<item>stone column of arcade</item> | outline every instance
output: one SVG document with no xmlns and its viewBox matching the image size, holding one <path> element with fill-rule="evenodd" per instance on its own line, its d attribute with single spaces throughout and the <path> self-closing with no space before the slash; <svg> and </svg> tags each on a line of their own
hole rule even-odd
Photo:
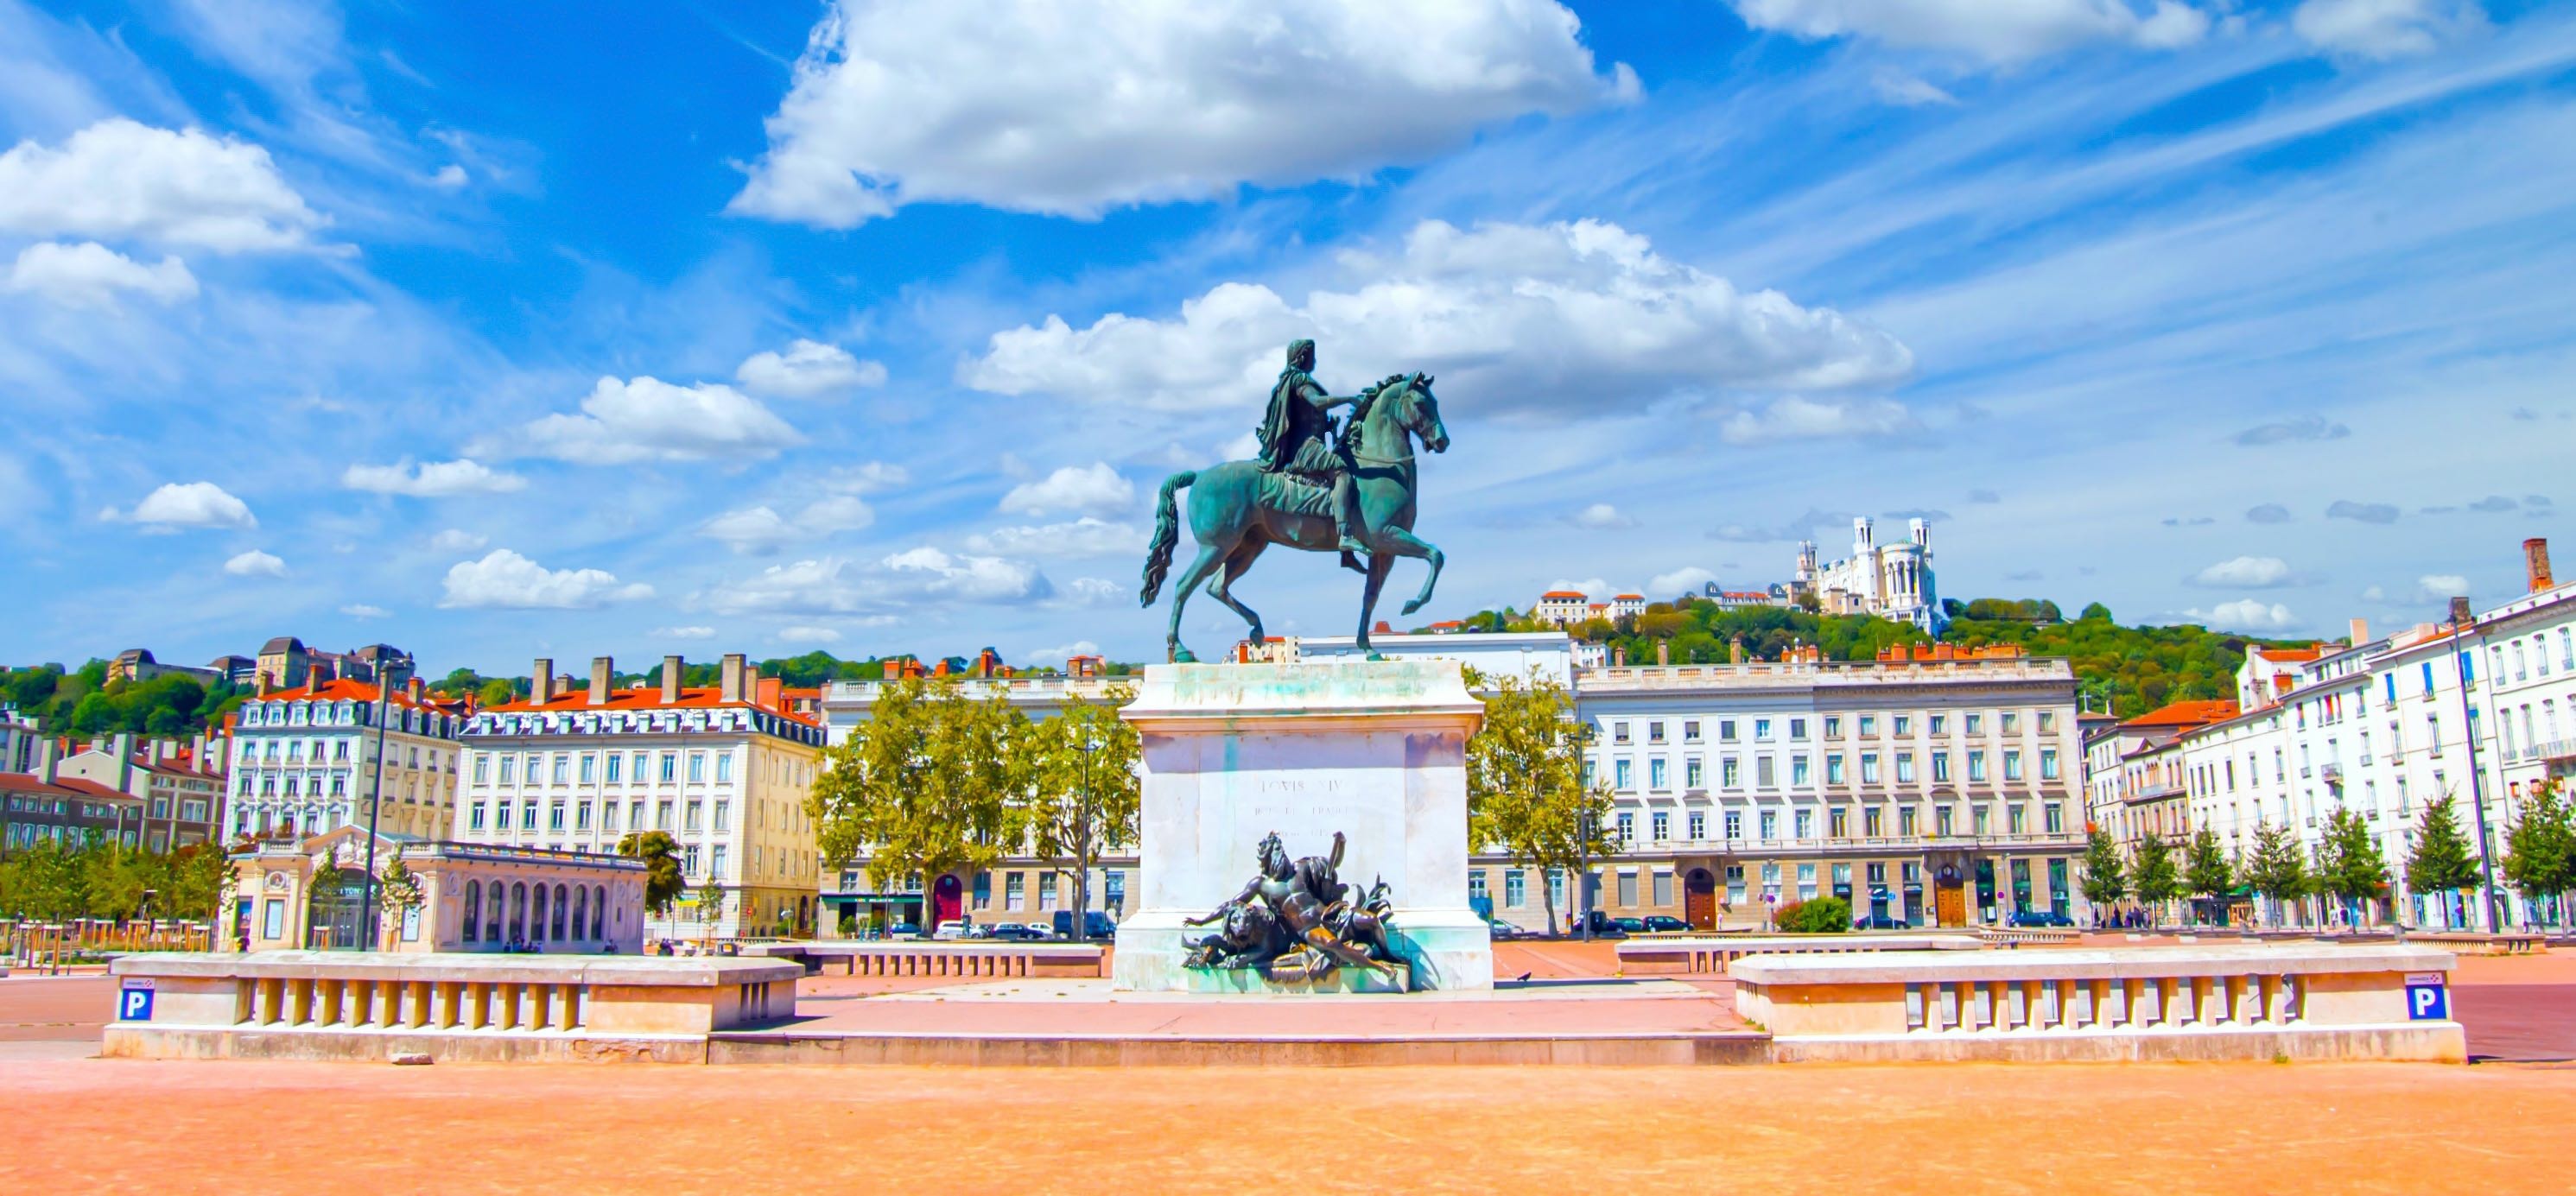
<svg viewBox="0 0 2576 1196">
<path fill-rule="evenodd" d="M 1469 906 L 1465 744 L 1483 717 L 1456 661 L 1351 661 L 1280 664 L 1181 664 L 1150 667 L 1122 716 L 1138 728 L 1142 746 L 1140 865 L 1135 912 L 1116 929 L 1114 987 L 1134 991 L 1185 991 L 1191 986 L 1182 962 L 1189 943 L 1214 929 L 1184 925 L 1237 895 L 1258 870 L 1258 845 L 1275 831 L 1292 857 L 1328 854 L 1335 831 L 1348 837 L 1338 876 L 1358 894 L 1382 878 L 1392 890 L 1391 942 L 1417 989 L 1489 989 L 1493 972 L 1489 929 Z"/>
</svg>

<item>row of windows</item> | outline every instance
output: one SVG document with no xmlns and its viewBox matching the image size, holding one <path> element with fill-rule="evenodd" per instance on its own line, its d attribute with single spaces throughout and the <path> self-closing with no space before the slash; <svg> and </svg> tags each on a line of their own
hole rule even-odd
<svg viewBox="0 0 2576 1196">
<path fill-rule="evenodd" d="M 2492 682 L 2502 684 L 2507 674 L 2507 655 L 2510 650 L 2512 680 L 2518 683 L 2537 677 L 2548 678 L 2552 669 L 2548 632 L 2541 632 L 2524 639 L 2516 638 L 2504 644 L 2491 644 Z M 2556 630 L 2557 652 L 2557 668 L 2562 672 L 2576 671 L 2576 629 L 2561 627 Z"/>
<path fill-rule="evenodd" d="M 675 782 L 681 777 L 683 755 L 687 782 L 706 782 L 711 752 L 638 751 L 630 753 L 573 753 L 479 754 L 472 761 L 473 784 L 490 784 L 497 764 L 498 784 L 508 786 L 521 783 L 562 785 L 576 783 L 624 783 L 630 776 L 636 781 Z M 734 758 L 730 752 L 712 753 L 714 782 L 724 784 L 733 780 Z"/>
<path fill-rule="evenodd" d="M 528 801 L 520 804 L 504 800 L 496 803 L 472 802 L 468 807 L 468 830 L 509 829 L 514 825 L 521 831 L 536 831 L 542 809 L 547 831 L 566 831 L 568 812 L 574 832 L 592 830 L 594 816 L 599 817 L 599 829 L 607 832 L 656 830 L 696 832 L 708 828 L 721 833 L 730 830 L 731 800 L 675 802 L 667 799 L 649 804 L 654 817 L 647 820 L 648 803 L 640 799 L 624 804 L 624 824 L 621 829 L 620 803 L 583 801 L 576 803 Z M 674 822 L 675 809 L 682 819 Z"/>
<path fill-rule="evenodd" d="M 1892 825 L 1896 838 L 1917 838 L 1920 826 L 1917 806 L 1896 806 L 1892 814 L 1878 806 L 1861 807 L 1855 820 L 1852 807 L 1836 806 L 1822 810 L 1826 838 L 1840 841 L 1857 837 L 1865 840 L 1886 838 Z M 1816 839 L 1818 809 L 1811 807 L 1789 809 L 1789 842 Z M 1752 810 L 1758 832 L 1752 842 L 1781 842 L 1782 810 Z M 1931 807 L 1931 835 L 1948 838 L 1958 834 L 1958 806 L 1943 804 Z M 1968 834 L 1981 837 L 1993 834 L 1994 806 L 1986 802 L 1968 805 Z M 1672 842 L 1673 811 L 1646 811 L 1647 842 Z M 2002 803 L 2005 835 L 2029 834 L 2029 806 L 2025 803 Z M 1709 840 L 1709 810 L 1682 810 L 1684 841 Z M 1726 841 L 1746 841 L 1746 810 L 1722 810 L 1718 824 Z M 1625 809 L 1616 813 L 1616 839 L 1630 847 L 1638 844 L 1639 812 Z M 2041 805 L 2041 832 L 2051 834 L 2065 833 L 2066 827 L 2062 803 L 2050 802 Z"/>
<path fill-rule="evenodd" d="M 1778 788 L 1778 756 L 1751 757 L 1754 788 Z M 1981 748 L 1964 752 L 1965 778 L 1968 783 L 1990 782 L 1989 753 Z M 1945 749 L 1928 752 L 1929 778 L 1934 784 L 1954 782 L 1953 753 Z M 1844 752 L 1824 754 L 1824 783 L 1832 787 L 1852 784 Z M 1719 788 L 1745 788 L 1744 760 L 1730 755 L 1719 759 Z M 1893 777 L 1898 784 L 1918 783 L 1917 753 L 1910 751 L 1893 752 Z M 1858 782 L 1867 785 L 1882 784 L 1881 752 L 1858 752 Z M 2025 779 L 2024 755 L 2020 748 L 2000 751 L 2001 780 L 2016 783 Z M 1646 789 L 1665 790 L 1672 788 L 1668 757 L 1648 757 Z M 1627 792 L 1636 789 L 1635 760 L 1625 756 L 1613 758 L 1613 788 Z M 1682 759 L 1682 789 L 1697 790 L 1707 788 L 1702 757 L 1693 756 Z M 1807 788 L 1813 783 L 1809 755 L 1788 756 L 1790 788 Z M 2060 758 L 2056 748 L 2039 750 L 2040 780 L 2060 780 Z"/>
<path fill-rule="evenodd" d="M 1752 741 L 1774 741 L 1775 731 L 1784 728 L 1789 741 L 1807 740 L 1811 720 L 1807 717 L 1754 717 L 1747 719 L 1723 718 L 1714 720 L 1718 742 L 1739 742 L 1739 731 L 1749 726 Z M 1931 736 L 1949 735 L 1954 725 L 1950 714 L 1919 715 L 1901 714 L 1886 716 L 1885 725 L 1894 737 L 1912 736 L 1919 725 Z M 1680 743 L 1704 742 L 1702 719 L 1664 720 L 1642 720 L 1646 744 L 1667 743 L 1667 730 L 1677 721 Z M 1844 738 L 1846 723 L 1857 727 L 1858 735 L 1871 738 L 1880 734 L 1882 717 L 1873 713 L 1854 716 L 1830 715 L 1820 716 L 1824 739 Z M 1957 716 L 1956 727 L 1968 737 L 1986 735 L 1990 722 L 1986 713 L 1967 713 Z M 2002 736 L 2020 734 L 2022 712 L 1999 711 L 1991 722 Z M 1618 719 L 1609 721 L 1610 740 L 1615 744 L 1631 743 L 1632 720 Z M 2055 711 L 2038 711 L 2035 717 L 2041 734 L 2053 734 L 2057 727 Z"/>
</svg>

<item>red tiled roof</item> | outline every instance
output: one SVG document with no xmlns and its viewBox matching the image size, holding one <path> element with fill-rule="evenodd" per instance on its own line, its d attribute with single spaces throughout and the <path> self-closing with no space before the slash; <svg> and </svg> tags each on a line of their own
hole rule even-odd
<svg viewBox="0 0 2576 1196">
<path fill-rule="evenodd" d="M 2257 648 L 2256 653 L 2264 659 L 2278 663 L 2297 663 L 2318 660 L 2327 651 L 2323 645 L 2300 648 Z"/>
<path fill-rule="evenodd" d="M 1549 591 L 1541 594 L 1541 600 L 1584 600 L 1588 595 L 1578 591 Z"/>
<path fill-rule="evenodd" d="M 67 795 L 139 803 L 140 798 L 82 778 L 60 777 L 49 785 L 33 774 L 0 772 L 0 790 L 21 793 Z"/>
<path fill-rule="evenodd" d="M 343 678 L 336 679 L 295 689 L 273 690 L 263 697 L 253 697 L 251 701 L 340 701 L 373 702 L 379 699 L 379 686 L 373 683 Z M 392 694 L 391 702 L 395 705 L 457 714 L 452 702 L 416 700 L 405 690 L 398 688 Z"/>
<path fill-rule="evenodd" d="M 587 689 L 575 689 L 561 696 L 542 702 L 524 699 L 486 708 L 486 712 L 573 711 L 596 709 L 623 711 L 675 708 L 714 708 L 738 706 L 766 709 L 785 718 L 810 726 L 821 726 L 813 717 L 774 707 L 763 707 L 756 701 L 720 701 L 721 688 L 712 686 L 682 688 L 677 702 L 664 702 L 659 685 L 610 690 L 607 702 L 595 707 L 590 702 Z"/>
<path fill-rule="evenodd" d="M 2195 727 L 2234 718 L 2239 712 L 2238 702 L 2227 699 L 2178 701 L 2123 722 L 2123 727 Z"/>
<path fill-rule="evenodd" d="M 1624 593 L 1615 596 L 1615 600 L 1626 601 L 1641 601 L 1645 598 L 1642 594 L 1628 593 Z"/>
</svg>

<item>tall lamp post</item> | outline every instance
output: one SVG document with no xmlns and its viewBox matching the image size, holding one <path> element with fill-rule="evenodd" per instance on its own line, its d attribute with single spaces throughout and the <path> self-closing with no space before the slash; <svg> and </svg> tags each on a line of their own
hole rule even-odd
<svg viewBox="0 0 2576 1196">
<path fill-rule="evenodd" d="M 360 950 L 371 950 L 379 940 L 376 925 L 376 870 L 377 836 L 380 817 L 386 729 L 390 714 L 393 688 L 403 668 L 386 661 L 378 669 L 379 696 L 377 703 L 373 778 L 370 790 L 360 917 L 358 921 L 361 938 Z"/>
<path fill-rule="evenodd" d="M 2493 933 L 2501 931 L 2501 921 L 2483 787 L 2483 771 L 2478 758 L 2479 720 L 2470 696 L 2472 670 L 2467 657 L 2460 649 L 2465 628 L 2472 618 L 2470 603 L 2466 596 L 2455 596 L 2450 600 L 2449 613 L 2453 628 L 2451 644 L 2463 711 L 2464 732 L 2471 775 L 2473 810 L 2477 831 L 2477 846 L 2481 868 L 2481 903 L 2487 931 Z"/>
<path fill-rule="evenodd" d="M 1092 757 L 1106 744 L 1085 729 L 1076 747 L 1082 755 L 1082 797 L 1077 814 L 1083 821 L 1085 843 L 1093 846 L 1095 856 L 1099 845 L 1091 843 L 1089 829 L 1093 821 L 1093 791 L 1091 783 Z M 1078 942 L 1088 941 L 1087 920 L 1091 893 L 1089 887 L 1089 861 L 1078 859 L 1075 881 L 1077 895 L 1069 937 Z"/>
</svg>

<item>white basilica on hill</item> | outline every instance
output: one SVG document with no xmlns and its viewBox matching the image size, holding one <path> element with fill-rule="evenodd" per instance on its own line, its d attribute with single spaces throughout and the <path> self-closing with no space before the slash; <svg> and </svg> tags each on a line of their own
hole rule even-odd
<svg viewBox="0 0 2576 1196">
<path fill-rule="evenodd" d="M 1926 520 L 1911 518 L 1907 541 L 1882 546 L 1874 543 L 1873 520 L 1864 516 L 1855 518 L 1853 555 L 1819 567 L 1815 543 L 1801 542 L 1791 592 L 1814 594 L 1820 612 L 1829 615 L 1864 613 L 1912 623 L 1938 637 L 1948 625 L 1936 588 Z"/>
</svg>

